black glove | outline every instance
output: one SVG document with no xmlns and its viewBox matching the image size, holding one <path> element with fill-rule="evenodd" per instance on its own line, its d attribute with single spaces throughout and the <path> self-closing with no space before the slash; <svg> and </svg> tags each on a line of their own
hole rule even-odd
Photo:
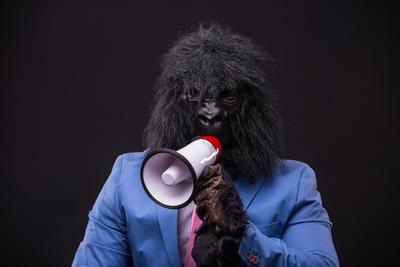
<svg viewBox="0 0 400 267">
<path fill-rule="evenodd" d="M 199 218 L 204 221 L 197 233 L 195 243 L 192 252 L 192 256 L 198 267 L 205 266 L 242 266 L 240 258 L 237 252 L 247 224 L 247 220 L 240 197 L 234 186 L 232 179 L 222 170 L 221 165 L 218 164 L 207 167 L 198 181 L 198 193 L 195 201 L 197 204 L 196 212 Z"/>
</svg>

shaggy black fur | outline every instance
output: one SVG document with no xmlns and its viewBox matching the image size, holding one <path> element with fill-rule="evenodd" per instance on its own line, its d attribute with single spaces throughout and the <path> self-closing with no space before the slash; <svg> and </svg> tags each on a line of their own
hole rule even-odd
<svg viewBox="0 0 400 267">
<path fill-rule="evenodd" d="M 162 71 L 155 85 L 155 94 L 151 116 L 144 133 L 144 144 L 150 148 L 165 148 L 178 149 L 188 144 L 196 134 L 196 120 L 197 116 L 194 107 L 182 98 L 182 94 L 189 91 L 197 91 L 202 95 L 212 92 L 220 92 L 224 90 L 232 90 L 240 93 L 241 101 L 234 113 L 228 116 L 234 139 L 232 147 L 225 147 L 220 162 L 233 178 L 240 174 L 251 176 L 268 175 L 276 161 L 282 157 L 283 146 L 280 115 L 276 111 L 274 104 L 276 97 L 267 79 L 272 69 L 273 61 L 263 50 L 249 39 L 234 33 L 229 28 L 213 23 L 200 24 L 197 29 L 184 35 L 176 41 L 162 59 Z"/>
<path fill-rule="evenodd" d="M 192 252 L 192 255 L 198 267 L 205 267 L 224 266 L 235 267 L 242 266 L 242 262 L 237 252 L 246 227 L 248 223 L 241 199 L 234 186 L 234 182 L 225 171 L 221 168 L 221 174 L 205 172 L 198 180 L 200 191 L 204 190 L 206 194 L 210 187 L 208 186 L 215 177 L 222 174 L 223 180 L 223 182 L 211 190 L 216 190 L 215 195 L 210 192 L 215 198 L 214 202 L 216 203 L 215 210 L 218 215 L 217 220 L 223 222 L 220 226 L 210 218 L 207 213 L 208 206 L 207 201 L 202 201 L 202 191 L 196 197 L 197 208 L 196 210 L 197 214 L 204 222 L 197 232 L 196 239 Z"/>
</svg>

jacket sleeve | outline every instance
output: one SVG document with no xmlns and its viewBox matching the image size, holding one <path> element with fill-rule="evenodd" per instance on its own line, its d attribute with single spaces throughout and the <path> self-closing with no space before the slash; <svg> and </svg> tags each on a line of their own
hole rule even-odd
<svg viewBox="0 0 400 267">
<path fill-rule="evenodd" d="M 119 156 L 114 164 L 111 173 L 98 196 L 92 209 L 89 213 L 89 221 L 86 228 L 84 239 L 80 244 L 73 261 L 72 266 L 132 266 L 132 262 L 128 244 L 128 240 L 126 232 L 126 220 L 124 211 L 119 198 L 119 182 L 123 157 Z"/>
<path fill-rule="evenodd" d="M 327 266 L 332 267 L 339 267 L 339 261 L 332 241 L 331 232 L 331 228 L 332 224 L 329 220 L 328 214 L 322 206 L 320 194 L 317 190 L 317 185 L 314 171 L 308 166 L 302 173 L 299 184 L 296 202 L 290 216 L 281 239 L 277 238 L 271 238 L 262 234 L 254 224 L 250 223 L 242 240 L 239 249 L 239 254 L 246 266 L 291 267 L 323 267 Z"/>
</svg>

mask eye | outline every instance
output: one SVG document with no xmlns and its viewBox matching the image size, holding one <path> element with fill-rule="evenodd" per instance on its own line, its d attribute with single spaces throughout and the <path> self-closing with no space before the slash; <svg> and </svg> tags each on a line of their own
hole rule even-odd
<svg viewBox="0 0 400 267">
<path fill-rule="evenodd" d="M 239 96 L 237 92 L 232 90 L 224 90 L 226 91 L 222 91 L 219 95 L 219 98 L 226 104 L 231 105 L 236 104 L 239 100 Z"/>
<path fill-rule="evenodd" d="M 199 90 L 195 89 L 191 89 L 187 91 L 184 96 L 186 97 L 184 98 L 190 102 L 198 102 L 200 97 L 200 93 Z"/>
</svg>

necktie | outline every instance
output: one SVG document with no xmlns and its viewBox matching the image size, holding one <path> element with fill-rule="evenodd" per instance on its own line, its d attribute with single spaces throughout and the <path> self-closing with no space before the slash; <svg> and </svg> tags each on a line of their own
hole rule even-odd
<svg viewBox="0 0 400 267">
<path fill-rule="evenodd" d="M 201 226 L 202 222 L 202 220 L 197 216 L 196 211 L 196 206 L 195 204 L 192 214 L 191 229 L 189 239 L 188 248 L 185 257 L 185 262 L 184 266 L 187 267 L 196 267 L 196 264 L 193 259 L 191 255 L 191 254 L 194 244 L 197 229 Z"/>
</svg>

